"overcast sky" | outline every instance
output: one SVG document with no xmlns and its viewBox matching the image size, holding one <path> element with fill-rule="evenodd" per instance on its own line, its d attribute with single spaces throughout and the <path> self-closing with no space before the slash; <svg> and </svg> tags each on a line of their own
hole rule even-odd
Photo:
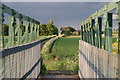
<svg viewBox="0 0 120 80">
<path fill-rule="evenodd" d="M 48 23 L 50 18 L 52 18 L 54 22 L 55 25 L 60 28 L 62 26 L 71 26 L 76 28 L 80 28 L 79 27 L 80 22 L 84 21 L 86 19 L 93 13 L 97 10 L 98 10 L 106 3 L 100 2 L 92 2 L 94 3 L 90 2 L 6 2 L 8 3 L 3 3 L 10 7 L 14 9 L 20 13 L 25 14 L 23 15 L 29 16 L 35 19 L 40 21 L 42 23 L 40 24 L 47 23 Z"/>
</svg>

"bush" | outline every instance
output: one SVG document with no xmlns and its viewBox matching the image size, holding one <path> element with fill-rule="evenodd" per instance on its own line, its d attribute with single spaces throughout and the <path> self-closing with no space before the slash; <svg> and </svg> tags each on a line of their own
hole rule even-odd
<svg viewBox="0 0 120 80">
<path fill-rule="evenodd" d="M 77 63 L 74 68 L 74 74 L 77 75 L 78 73 L 79 67 Z"/>
<path fill-rule="evenodd" d="M 58 70 L 67 70 L 64 62 L 60 61 L 62 62 L 59 62 Z"/>
<path fill-rule="evenodd" d="M 47 60 L 52 58 L 52 55 L 51 50 L 55 41 L 59 38 L 58 37 L 54 37 L 56 38 L 53 38 L 46 42 L 42 49 L 41 53 L 43 58 L 45 59 L 43 60 Z"/>
<path fill-rule="evenodd" d="M 45 60 L 48 60 L 52 58 L 52 54 L 48 53 L 45 53 L 43 56 L 44 61 Z"/>
<path fill-rule="evenodd" d="M 42 64 L 41 67 L 41 73 L 42 75 L 46 74 L 46 68 L 45 64 Z"/>
</svg>

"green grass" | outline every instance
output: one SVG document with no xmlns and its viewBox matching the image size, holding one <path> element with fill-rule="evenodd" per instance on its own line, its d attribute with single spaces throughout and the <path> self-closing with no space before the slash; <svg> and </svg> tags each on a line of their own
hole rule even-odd
<svg viewBox="0 0 120 80">
<path fill-rule="evenodd" d="M 55 43 L 53 47 L 52 52 L 54 54 L 61 60 L 67 57 L 73 58 L 75 57 L 73 56 L 78 54 L 78 49 L 79 41 L 78 43 L 79 39 L 77 36 L 77 38 L 75 37 L 63 37 L 59 39 L 55 42 Z"/>
<path fill-rule="evenodd" d="M 48 70 L 73 70 L 74 71 L 78 65 L 78 53 L 79 39 L 81 38 L 77 37 L 62 37 L 58 39 L 55 43 L 52 49 L 52 54 L 57 55 L 55 56 L 59 59 L 57 60 L 53 60 L 53 59 L 45 61 L 44 62 L 47 69 Z"/>
</svg>

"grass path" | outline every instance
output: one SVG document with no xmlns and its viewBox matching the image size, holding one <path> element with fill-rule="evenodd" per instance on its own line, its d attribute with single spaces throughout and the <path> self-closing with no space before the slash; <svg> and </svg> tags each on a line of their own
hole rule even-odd
<svg viewBox="0 0 120 80">
<path fill-rule="evenodd" d="M 47 70 L 73 70 L 73 72 L 76 68 L 77 65 L 78 67 L 78 48 L 79 42 L 78 42 L 80 38 L 78 37 L 63 37 L 59 39 L 55 42 L 55 43 L 52 49 L 52 54 L 56 55 L 58 59 L 59 60 L 47 60 L 49 61 L 45 62 L 45 67 L 46 65 Z"/>
<path fill-rule="evenodd" d="M 55 42 L 54 46 L 53 47 L 52 52 L 54 55 L 55 53 L 57 57 L 62 60 L 63 59 L 67 57 L 71 58 L 75 56 L 73 55 L 77 55 L 78 53 L 78 47 L 79 41 L 78 43 L 79 39 L 78 37 L 63 37 L 61 38 Z"/>
</svg>

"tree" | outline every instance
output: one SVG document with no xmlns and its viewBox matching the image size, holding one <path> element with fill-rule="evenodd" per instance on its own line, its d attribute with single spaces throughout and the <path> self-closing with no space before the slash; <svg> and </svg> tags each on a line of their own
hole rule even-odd
<svg viewBox="0 0 120 80">
<path fill-rule="evenodd" d="M 72 35 L 73 32 L 76 31 L 75 29 L 69 26 L 70 27 L 62 27 L 60 28 L 61 32 L 61 34 L 64 34 L 66 36 Z"/>
<path fill-rule="evenodd" d="M 49 24 L 53 24 L 53 20 L 51 19 L 50 18 Z"/>
<path fill-rule="evenodd" d="M 4 36 L 8 36 L 9 32 L 9 28 L 8 24 L 3 24 L 3 32 Z"/>
<path fill-rule="evenodd" d="M 46 24 L 41 24 L 40 27 L 40 33 L 41 37 L 43 35 L 45 35 L 43 36 L 48 35 L 48 31 L 47 26 Z"/>
<path fill-rule="evenodd" d="M 48 32 L 49 30 L 49 35 L 58 35 L 58 29 L 55 25 L 51 24 L 47 24 Z"/>
<path fill-rule="evenodd" d="M 53 35 L 58 35 L 58 29 L 54 24 L 53 27 Z"/>
<path fill-rule="evenodd" d="M 72 32 L 77 31 L 75 29 L 69 26 L 70 27 L 68 27 L 70 32 Z"/>
<path fill-rule="evenodd" d="M 58 35 L 58 29 L 54 24 L 52 19 L 50 19 L 49 24 L 47 24 L 48 29 L 49 31 L 49 35 Z"/>
<path fill-rule="evenodd" d="M 40 35 L 46 35 L 44 36 L 53 35 L 58 35 L 58 29 L 54 24 L 53 26 L 53 21 L 54 20 L 50 19 L 49 24 L 41 24 L 40 27 Z"/>
<path fill-rule="evenodd" d="M 60 30 L 61 30 L 61 34 L 64 34 L 65 32 L 69 32 L 69 28 L 65 27 L 61 27 Z"/>
<path fill-rule="evenodd" d="M 55 25 L 51 24 L 41 24 L 40 29 L 40 35 L 48 36 L 49 35 L 58 35 L 58 29 Z"/>
</svg>

